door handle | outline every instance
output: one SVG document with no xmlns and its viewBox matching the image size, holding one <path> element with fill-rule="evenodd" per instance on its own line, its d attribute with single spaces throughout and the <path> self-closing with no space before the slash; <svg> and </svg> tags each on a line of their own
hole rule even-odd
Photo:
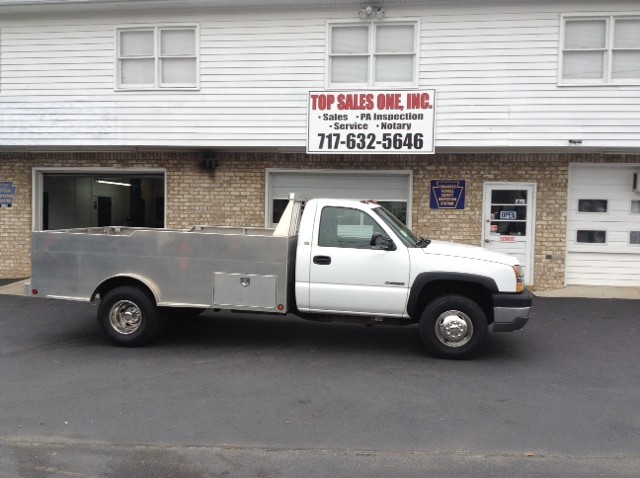
<svg viewBox="0 0 640 478">
<path fill-rule="evenodd" d="M 327 256 L 314 256 L 313 259 L 313 263 L 319 265 L 330 265 L 331 263 L 331 257 Z"/>
</svg>

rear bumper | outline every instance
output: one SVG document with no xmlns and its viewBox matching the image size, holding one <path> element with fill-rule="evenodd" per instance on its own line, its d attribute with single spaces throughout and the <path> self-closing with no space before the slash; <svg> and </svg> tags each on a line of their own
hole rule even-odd
<svg viewBox="0 0 640 478">
<path fill-rule="evenodd" d="M 530 317 L 532 302 L 532 294 L 526 290 L 520 294 L 494 294 L 493 298 L 494 308 L 494 321 L 490 326 L 490 330 L 494 332 L 506 332 L 523 329 Z"/>
</svg>

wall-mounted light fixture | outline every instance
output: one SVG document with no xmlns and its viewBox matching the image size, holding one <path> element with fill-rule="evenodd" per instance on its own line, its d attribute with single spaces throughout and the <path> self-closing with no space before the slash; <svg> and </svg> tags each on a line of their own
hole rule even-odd
<svg viewBox="0 0 640 478">
<path fill-rule="evenodd" d="M 217 168 L 219 163 L 215 158 L 215 155 L 213 151 L 205 151 L 202 156 L 203 158 L 200 164 L 200 166 L 203 171 L 212 172 Z"/>
<path fill-rule="evenodd" d="M 102 180 L 96 179 L 95 182 L 100 184 L 104 184 L 111 185 L 127 187 L 131 187 L 131 184 L 122 182 L 112 181 L 106 180 Z"/>
<path fill-rule="evenodd" d="M 570 139 L 568 140 L 569 144 L 574 145 L 578 145 L 582 144 L 582 140 L 580 139 Z"/>
<path fill-rule="evenodd" d="M 385 17 L 385 13 L 382 7 L 376 7 L 369 5 L 363 8 L 358 11 L 358 14 L 361 19 L 381 19 Z"/>
</svg>

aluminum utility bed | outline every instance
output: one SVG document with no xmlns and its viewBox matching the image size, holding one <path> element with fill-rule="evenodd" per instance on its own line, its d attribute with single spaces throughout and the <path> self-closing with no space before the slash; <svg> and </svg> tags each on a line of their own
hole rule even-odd
<svg viewBox="0 0 640 478">
<path fill-rule="evenodd" d="M 41 231 L 32 233 L 32 289 L 37 289 L 40 296 L 85 301 L 92 300 L 100 285 L 115 278 L 128 278 L 143 283 L 152 291 L 159 306 L 214 308 L 286 313 L 290 307 L 288 299 L 289 283 L 293 281 L 299 208 L 285 217 L 288 223 L 279 225 L 277 230 L 269 229 L 214 226 L 195 226 L 190 229 L 154 229 L 123 227 L 108 227 Z M 293 199 L 288 209 L 295 209 Z"/>
</svg>

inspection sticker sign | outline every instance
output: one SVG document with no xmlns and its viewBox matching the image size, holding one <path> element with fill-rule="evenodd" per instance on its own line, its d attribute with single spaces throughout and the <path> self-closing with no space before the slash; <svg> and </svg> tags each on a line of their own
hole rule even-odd
<svg viewBox="0 0 640 478">
<path fill-rule="evenodd" d="M 318 91 L 310 91 L 308 99 L 307 153 L 336 154 L 352 153 L 373 154 L 434 154 L 435 108 L 435 89 L 421 89 L 415 90 Z"/>
<path fill-rule="evenodd" d="M 13 202 L 16 192 L 16 188 L 13 182 L 4 181 L 0 181 L 0 208 L 8 208 L 12 207 Z"/>
<path fill-rule="evenodd" d="M 431 186 L 430 205 L 431 209 L 465 209 L 466 184 L 466 180 L 431 180 Z"/>
</svg>

